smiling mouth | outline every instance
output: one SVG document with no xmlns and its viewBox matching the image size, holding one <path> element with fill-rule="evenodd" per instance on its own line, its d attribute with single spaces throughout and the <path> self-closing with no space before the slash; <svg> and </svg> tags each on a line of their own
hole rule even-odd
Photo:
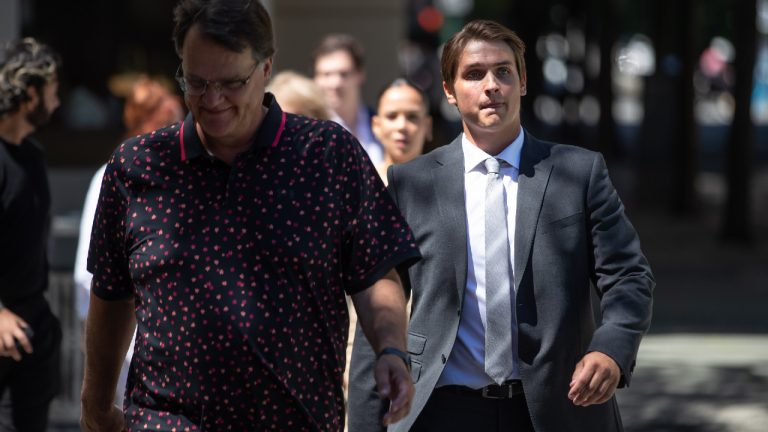
<svg viewBox="0 0 768 432">
<path fill-rule="evenodd" d="M 201 110 L 209 115 L 220 115 L 230 110 L 232 108 L 214 109 L 206 109 L 204 108 Z"/>
</svg>

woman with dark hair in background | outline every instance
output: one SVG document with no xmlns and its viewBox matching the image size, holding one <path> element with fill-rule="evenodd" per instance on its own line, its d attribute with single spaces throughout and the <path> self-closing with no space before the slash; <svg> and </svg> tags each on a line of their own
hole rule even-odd
<svg viewBox="0 0 768 432">
<path fill-rule="evenodd" d="M 377 114 L 372 117 L 372 130 L 384 148 L 384 161 L 376 167 L 386 185 L 386 171 L 390 165 L 407 162 L 421 154 L 426 141 L 431 140 L 432 134 L 432 119 L 429 113 L 428 100 L 423 91 L 414 84 L 403 78 L 398 78 L 389 84 L 380 94 L 378 101 Z"/>
</svg>

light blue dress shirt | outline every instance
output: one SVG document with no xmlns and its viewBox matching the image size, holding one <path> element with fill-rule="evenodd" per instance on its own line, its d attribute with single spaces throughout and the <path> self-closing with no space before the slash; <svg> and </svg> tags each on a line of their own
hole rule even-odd
<svg viewBox="0 0 768 432">
<path fill-rule="evenodd" d="M 491 156 L 470 142 L 465 135 L 461 138 L 465 164 L 464 180 L 468 235 L 468 272 L 459 327 L 455 344 L 436 386 L 461 385 L 473 388 L 479 388 L 495 383 L 484 371 L 485 331 L 486 320 L 485 303 L 485 204 L 486 173 L 483 162 Z M 508 162 L 500 170 L 505 194 L 511 266 L 513 270 L 510 274 L 510 287 L 515 290 L 514 277 L 514 242 L 517 195 L 517 184 L 524 133 L 522 129 L 516 139 L 495 157 Z M 507 379 L 519 379 L 517 344 L 517 324 L 513 310 L 512 334 L 513 352 L 513 369 L 509 371 Z M 513 299 L 516 293 L 511 293 Z"/>
</svg>

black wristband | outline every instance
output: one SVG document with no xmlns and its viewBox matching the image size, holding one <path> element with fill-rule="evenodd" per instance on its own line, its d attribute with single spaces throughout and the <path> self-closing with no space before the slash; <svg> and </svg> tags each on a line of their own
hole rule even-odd
<svg viewBox="0 0 768 432">
<path fill-rule="evenodd" d="M 388 354 L 397 356 L 402 359 L 406 366 L 409 371 L 411 370 L 411 360 L 410 356 L 406 353 L 396 348 L 388 347 L 381 350 L 376 356 L 376 360 L 379 360 L 380 357 L 384 355 L 388 355 Z"/>
</svg>

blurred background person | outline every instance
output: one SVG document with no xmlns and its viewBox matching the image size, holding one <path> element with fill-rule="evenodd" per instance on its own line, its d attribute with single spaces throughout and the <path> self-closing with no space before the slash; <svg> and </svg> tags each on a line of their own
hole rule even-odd
<svg viewBox="0 0 768 432">
<path fill-rule="evenodd" d="M 184 112 L 180 98 L 174 94 L 165 86 L 158 81 L 142 75 L 136 80 L 126 98 L 123 113 L 123 121 L 126 128 L 125 138 L 148 133 L 183 119 Z M 81 220 L 74 270 L 74 278 L 77 294 L 78 315 L 82 323 L 86 320 L 88 308 L 92 275 L 86 268 L 88 251 L 94 215 L 99 196 L 102 179 L 106 165 L 102 165 L 96 172 L 91 181 L 85 199 Z M 121 400 L 124 390 L 133 347 L 132 342 L 120 373 L 115 395 L 116 400 Z"/>
<path fill-rule="evenodd" d="M 59 321 L 52 313 L 44 294 L 48 287 L 48 247 L 51 216 L 51 196 L 42 148 L 28 136 L 47 123 L 59 105 L 58 88 L 59 57 L 50 48 L 31 38 L 26 38 L 8 45 L 2 54 L 0 65 L 0 245 L 0 372 L 0 431 L 21 431 L 44 432 L 47 427 L 49 404 L 59 390 L 60 374 L 60 349 L 62 333 Z"/>
<path fill-rule="evenodd" d="M 429 113 L 428 99 L 425 93 L 413 83 L 403 78 L 398 78 L 390 83 L 380 94 L 378 101 L 377 114 L 372 117 L 372 130 L 377 139 L 382 143 L 384 151 L 383 161 L 375 166 L 382 179 L 386 183 L 386 171 L 390 165 L 404 163 L 422 154 L 426 142 L 432 140 L 432 119 Z"/>
<path fill-rule="evenodd" d="M 413 83 L 403 78 L 398 78 L 386 86 L 380 93 L 378 99 L 377 114 L 372 117 L 372 131 L 384 148 L 383 161 L 375 166 L 384 183 L 386 184 L 386 171 L 390 165 L 408 162 L 422 153 L 426 141 L 432 140 L 432 119 L 429 113 L 428 101 L 424 92 Z M 354 308 L 350 307 L 350 326 L 347 349 L 347 359 L 344 377 L 344 387 L 346 392 L 348 385 L 350 357 L 355 334 L 356 322 L 356 316 Z"/>
<path fill-rule="evenodd" d="M 267 88 L 276 98 L 282 109 L 286 112 L 297 114 L 321 120 L 331 120 L 331 115 L 330 110 L 323 91 L 318 87 L 316 83 L 309 78 L 292 70 L 285 70 L 273 76 Z"/>
<path fill-rule="evenodd" d="M 364 49 L 358 40 L 348 34 L 329 34 L 322 40 L 313 53 L 314 79 L 317 84 L 324 92 L 332 113 L 331 120 L 336 121 L 355 136 L 366 151 L 374 165 L 381 163 L 383 159 L 383 147 L 376 139 L 371 129 L 371 119 L 373 112 L 363 103 L 361 95 L 361 89 L 365 79 L 364 63 L 365 65 Z"/>
</svg>

